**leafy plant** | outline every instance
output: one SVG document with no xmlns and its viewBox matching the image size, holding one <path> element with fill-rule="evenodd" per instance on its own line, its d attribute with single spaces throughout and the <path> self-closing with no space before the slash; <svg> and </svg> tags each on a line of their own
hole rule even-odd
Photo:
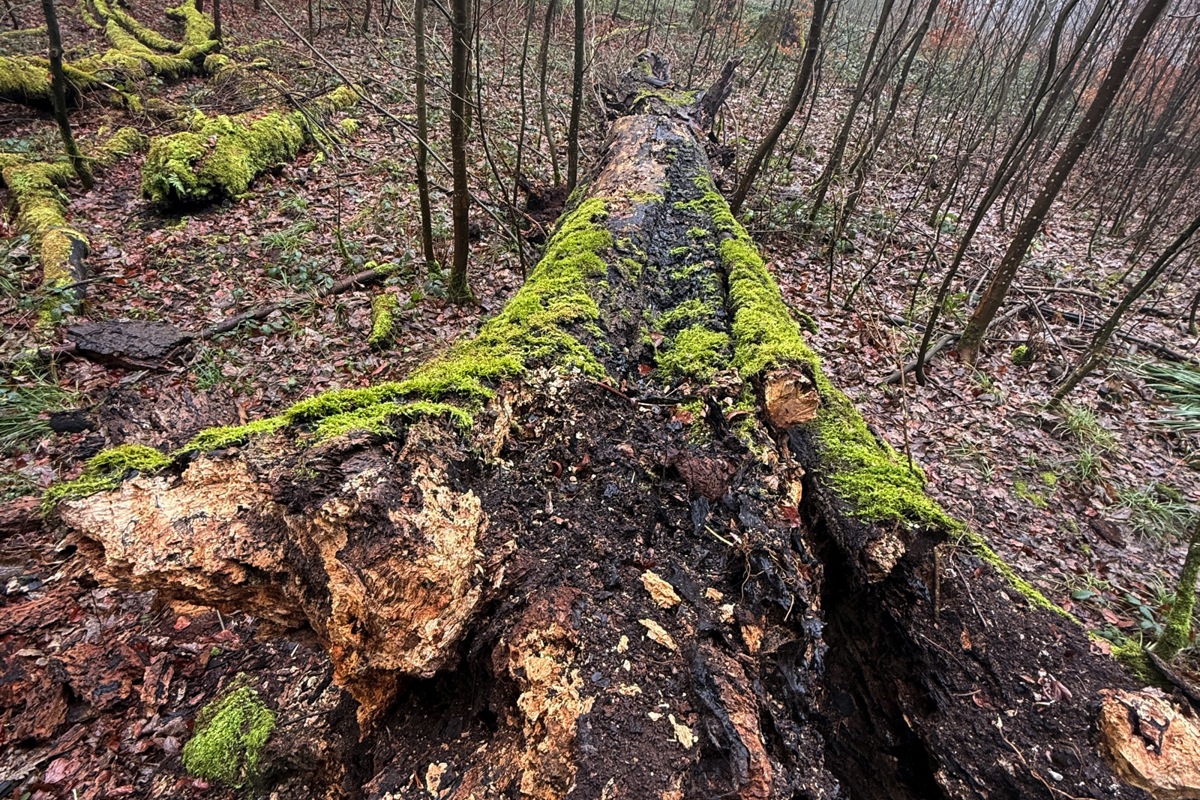
<svg viewBox="0 0 1200 800">
<path fill-rule="evenodd" d="M 1061 417 L 1055 429 L 1059 433 L 1068 435 L 1084 446 L 1104 451 L 1113 451 L 1116 447 L 1116 440 L 1113 434 L 1102 426 L 1094 413 L 1086 407 L 1064 403 L 1059 410 Z"/>
<path fill-rule="evenodd" d="M 1068 479 L 1076 483 L 1085 483 L 1097 480 L 1101 477 L 1105 464 L 1103 456 L 1092 445 L 1083 445 L 1074 457 L 1065 464 L 1065 472 Z"/>
</svg>

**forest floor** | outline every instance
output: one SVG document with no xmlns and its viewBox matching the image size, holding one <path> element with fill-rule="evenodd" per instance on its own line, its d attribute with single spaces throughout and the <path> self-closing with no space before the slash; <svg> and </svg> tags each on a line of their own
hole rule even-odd
<svg viewBox="0 0 1200 800">
<path fill-rule="evenodd" d="M 361 130 L 329 164 L 311 152 L 257 181 L 248 196 L 185 216 L 162 216 L 139 195 L 139 155 L 106 172 L 93 192 L 70 189 L 72 222 L 91 239 L 93 281 L 83 313 L 68 315 L 50 339 L 36 329 L 36 266 L 24 238 L 0 226 L 0 316 L 6 332 L 0 357 L 59 343 L 64 329 L 75 322 L 132 319 L 163 321 L 193 331 L 264 302 L 310 296 L 292 309 L 187 348 L 162 370 L 111 368 L 78 358 L 59 359 L 51 369 L 18 368 L 3 387 L 9 406 L 39 392 L 61 408 L 88 408 L 88 430 L 54 435 L 44 427 L 0 460 L 4 503 L 31 509 L 51 482 L 74 476 L 88 456 L 123 441 L 177 447 L 201 428 L 267 416 L 316 391 L 396 379 L 498 310 L 522 282 L 521 267 L 509 239 L 483 214 L 472 252 L 471 282 L 480 306 L 459 308 L 444 302 L 443 278 L 421 268 L 411 151 L 378 115 L 360 108 Z M 1107 639 L 1153 634 L 1164 619 L 1183 551 L 1174 531 L 1181 499 L 1200 499 L 1200 485 L 1187 457 L 1190 444 L 1152 424 L 1165 410 L 1131 370 L 1114 370 L 1082 384 L 1065 419 L 1041 411 L 1054 383 L 1047 370 L 1068 365 L 1058 345 L 1086 338 L 1062 318 L 1033 312 L 998 328 L 976 369 L 943 354 L 934 360 L 926 386 L 886 386 L 883 381 L 911 351 L 921 329 L 903 325 L 921 265 L 909 242 L 933 236 L 918 214 L 885 244 L 878 228 L 851 232 L 830 281 L 822 246 L 791 232 L 782 203 L 750 220 L 788 300 L 820 323 L 813 341 L 834 381 L 853 398 L 878 433 L 924 468 L 933 495 L 982 534 L 1023 576 Z M 0 538 L 0 708 L 2 763 L 0 797 L 23 786 L 38 800 L 86 779 L 75 797 L 185 795 L 205 785 L 182 774 L 177 756 L 186 732 L 181 718 L 158 716 L 166 701 L 197 709 L 237 672 L 259 673 L 286 650 L 290 673 L 272 676 L 282 693 L 327 673 L 327 664 L 312 643 L 255 638 L 256 622 L 90 585 L 52 527 L 35 524 Z M 1090 225 L 1063 209 L 1051 223 L 1027 275 L 1030 297 L 1062 311 L 1097 313 L 1105 308 L 1086 294 L 1117 285 L 1127 266 L 1120 246 L 1104 244 L 1089 258 Z M 331 82 L 266 10 L 254 17 L 243 3 L 226 20 L 232 50 L 241 58 L 267 57 L 301 94 L 314 95 Z M 407 37 L 381 46 L 335 32 L 318 40 L 323 52 L 356 76 L 382 75 L 407 62 Z M 271 96 L 271 90 L 192 82 L 153 88 L 171 101 L 219 114 L 246 111 Z M 0 150 L 51 154 L 58 136 L 49 116 L 0 106 Z M 813 148 L 773 181 L 784 188 L 810 185 L 838 119 L 838 105 L 823 98 L 806 134 Z M 1163 296 L 1154 305 L 1174 316 L 1140 318 L 1138 335 L 1189 353 L 1198 343 L 1182 326 L 1188 297 Z M 512 125 L 514 57 L 510 53 L 482 62 L 492 95 L 484 107 L 499 132 Z M 862 207 L 887 230 L 923 177 L 916 173 L 877 187 Z M 168 130 L 111 108 L 89 105 L 72 117 L 82 141 L 94 141 L 102 128 L 134 123 L 151 135 Z M 371 296 L 382 290 L 396 295 L 402 310 L 392 347 L 369 347 Z M 372 261 L 397 265 L 383 286 L 315 300 L 312 293 Z M 770 121 L 751 87 L 735 89 L 730 108 L 751 143 Z M 363 81 L 382 103 L 401 116 L 411 112 L 406 79 Z M 605 40 L 596 71 L 609 75 L 638 48 L 616 35 Z M 64 38 L 92 52 L 102 42 L 64 5 Z M 1006 235 L 994 224 L 981 236 L 976 271 L 1000 252 Z M 448 240 L 448 201 L 435 171 L 435 233 Z M 844 309 L 846 291 L 878 257 L 887 263 Z M 595 152 L 605 124 L 593 107 L 583 154 Z M 1040 357 L 1027 367 L 1012 364 L 1012 349 L 1033 343 Z M 930 299 L 924 290 L 913 318 L 922 320 Z M 529 171 L 542 177 L 550 172 L 544 156 Z M 155 17 L 141 1 L 131 9 L 146 21 Z M 6 745 L 17 740 L 37 743 L 18 752 Z M 559 78 L 569 52 L 559 47 Z"/>
</svg>

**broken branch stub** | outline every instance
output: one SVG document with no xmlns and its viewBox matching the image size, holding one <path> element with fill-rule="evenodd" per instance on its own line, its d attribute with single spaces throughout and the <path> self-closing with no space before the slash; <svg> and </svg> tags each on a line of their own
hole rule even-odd
<svg viewBox="0 0 1200 800">
<path fill-rule="evenodd" d="M 1027 751 L 1068 740 L 1075 760 L 1059 768 L 1070 791 L 1102 784 L 1114 799 L 1145 797 L 1120 785 L 1084 734 L 1092 722 L 1084 703 L 1033 712 L 1025 683 L 993 660 L 999 653 L 1028 668 L 1114 683 L 1115 666 L 1090 654 L 1085 637 L 1061 618 L 992 599 L 991 612 L 1012 615 L 1003 627 L 980 628 L 974 599 L 938 577 L 929 549 L 958 525 L 928 497 L 904 458 L 875 437 L 848 399 L 825 377 L 755 246 L 715 189 L 686 104 L 658 96 L 651 113 L 626 115 L 614 122 L 594 178 L 559 224 L 544 257 L 500 314 L 403 382 L 318 395 L 257 424 L 202 433 L 182 454 L 137 460 L 148 472 L 95 495 L 121 476 L 93 464 L 92 484 L 62 492 L 61 514 L 101 579 L 312 628 L 328 654 L 337 680 L 358 702 L 359 750 L 328 755 L 373 765 L 360 790 L 368 797 L 412 796 L 415 775 L 425 791 L 451 797 L 742 798 L 1026 798 L 1045 793 L 1041 775 L 1013 767 L 1012 746 Z M 989 572 L 974 578 L 984 599 L 1003 595 Z"/>
</svg>

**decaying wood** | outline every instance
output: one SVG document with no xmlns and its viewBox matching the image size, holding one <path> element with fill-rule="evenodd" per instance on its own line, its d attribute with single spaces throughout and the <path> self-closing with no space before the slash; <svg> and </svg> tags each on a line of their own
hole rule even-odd
<svg viewBox="0 0 1200 800">
<path fill-rule="evenodd" d="M 542 343 L 567 337 L 584 348 L 605 375 L 584 374 L 549 355 L 519 353 L 525 370 L 493 383 L 467 434 L 438 418 L 320 441 L 300 423 L 127 480 L 112 491 L 63 502 L 58 513 L 98 578 L 110 584 L 256 615 L 282 630 L 311 632 L 321 644 L 357 714 L 319 716 L 320 744 L 295 732 L 271 740 L 269 756 L 308 773 L 279 796 L 603 798 L 893 798 L 897 800 L 1048 797 L 1145 798 L 1144 792 L 1122 785 L 1102 757 L 1093 731 L 1102 688 L 1132 690 L 1132 682 L 1068 620 L 1030 607 L 987 567 L 962 554 L 939 563 L 932 554 L 948 533 L 937 525 L 864 519 L 845 500 L 811 423 L 830 398 L 808 364 L 776 364 L 748 385 L 729 364 L 738 335 L 722 247 L 734 236 L 723 200 L 711 194 L 707 162 L 693 119 L 661 99 L 615 121 L 587 198 L 602 199 L 605 213 L 580 221 L 600 232 L 602 270 L 580 281 L 544 260 L 505 314 L 523 313 Z M 683 307 L 698 317 L 724 363 L 673 378 L 667 367 L 681 330 L 656 323 Z"/>
<path fill-rule="evenodd" d="M 123 368 L 161 368 L 187 344 L 196 339 L 208 339 L 233 330 L 248 322 L 265 319 L 271 315 L 310 301 L 313 295 L 304 295 L 257 306 L 197 331 L 184 330 L 170 324 L 135 320 L 114 320 L 97 323 L 85 323 L 73 326 L 67 330 L 67 346 L 56 350 L 48 356 L 68 354 Z M 374 285 L 386 278 L 386 271 L 370 268 L 340 280 L 315 292 L 316 298 L 323 298 Z"/>
</svg>

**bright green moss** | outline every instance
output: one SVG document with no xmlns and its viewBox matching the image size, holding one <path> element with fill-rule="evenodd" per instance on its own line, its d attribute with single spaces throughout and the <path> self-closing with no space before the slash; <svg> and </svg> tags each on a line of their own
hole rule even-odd
<svg viewBox="0 0 1200 800">
<path fill-rule="evenodd" d="M 1169 690 L 1174 688 L 1167 683 L 1159 673 L 1147 654 L 1142 642 L 1134 638 L 1128 638 L 1123 643 L 1111 646 L 1111 655 L 1133 673 L 1136 678 L 1146 684 Z"/>
<path fill-rule="evenodd" d="M 4 169 L 2 173 L 3 181 L 12 194 L 18 209 L 16 219 L 18 229 L 31 235 L 35 243 L 40 245 L 41 240 L 50 229 L 65 226 L 66 201 L 59 187 L 66 185 L 75 173 L 67 162 L 35 162 L 31 163 L 17 163 Z"/>
<path fill-rule="evenodd" d="M 26 104 L 47 105 L 51 102 L 51 85 L 48 64 L 42 64 L 34 59 L 4 56 L 0 55 L 0 98 L 8 101 Z"/>
<path fill-rule="evenodd" d="M 214 25 L 211 17 L 199 11 L 195 4 L 195 0 L 186 0 L 179 5 L 166 10 L 167 16 L 173 19 L 182 21 L 184 25 L 183 46 L 179 54 L 183 58 L 194 60 L 210 52 L 220 44 L 213 39 Z"/>
<path fill-rule="evenodd" d="M 401 385 L 404 395 L 436 400 L 454 395 L 479 402 L 494 396 L 489 383 L 522 374 L 528 364 L 539 362 L 577 370 L 597 378 L 606 375 L 602 365 L 584 344 L 568 331 L 571 326 L 583 327 L 600 319 L 599 307 L 589 290 L 608 270 L 601 253 L 612 246 L 612 235 L 598 223 L 606 216 L 606 203 L 601 197 L 587 200 L 562 220 L 544 255 L 523 286 L 498 315 L 484 324 L 477 336 L 456 346 L 444 357 L 420 368 Z"/>
<path fill-rule="evenodd" d="M 473 415 L 458 407 L 450 404 L 425 401 L 415 401 L 407 403 L 380 403 L 356 410 L 331 416 L 321 420 L 317 425 L 314 432 L 316 441 L 322 441 L 352 432 L 363 431 L 385 436 L 395 432 L 389 421 L 396 417 L 408 424 L 422 417 L 448 417 L 463 431 L 469 431 L 473 424 Z"/>
<path fill-rule="evenodd" d="M 767 270 L 754 244 L 744 229 L 736 225 L 737 235 L 721 242 L 719 249 L 729 284 L 729 301 L 734 319 L 735 365 L 746 379 L 755 376 L 771 366 L 792 363 L 803 363 L 815 367 L 816 358 L 805 342 L 781 295 L 777 285 Z"/>
<path fill-rule="evenodd" d="M 100 20 L 106 22 L 110 19 L 127 31 L 141 43 L 149 47 L 166 52 L 177 52 L 183 45 L 168 38 L 157 31 L 143 25 L 118 5 L 114 4 L 110 6 L 106 0 L 92 0 L 93 5 Z"/>
<path fill-rule="evenodd" d="M 277 164 L 290 161 L 312 137 L 309 119 L 303 112 L 272 112 L 258 118 L 194 115 L 189 130 L 154 139 L 142 170 L 142 191 L 147 198 L 160 205 L 194 205 L 244 194 L 255 178 Z M 316 113 L 330 113 L 352 101 L 355 95 L 348 87 L 341 87 L 313 104 Z"/>
<path fill-rule="evenodd" d="M 658 316 L 655 321 L 659 329 L 665 331 L 675 327 L 684 327 L 706 319 L 714 318 L 715 312 L 711 305 L 699 299 L 690 299 L 683 302 Z"/>
<path fill-rule="evenodd" d="M 214 427 L 201 431 L 179 450 L 177 454 L 193 452 L 210 452 L 243 444 L 251 438 L 275 432 L 286 425 L 288 421 L 283 414 L 253 421 L 243 425 Z"/>
<path fill-rule="evenodd" d="M 134 75 L 152 74 L 169 79 L 180 79 L 196 73 L 197 69 L 196 64 L 188 58 L 156 52 L 140 41 L 114 19 L 109 19 L 105 27 L 105 37 L 112 46 L 112 50 L 102 56 L 100 61 L 103 66 Z"/>
<path fill-rule="evenodd" d="M 658 371 L 664 379 L 673 380 L 688 378 L 707 380 L 723 366 L 729 364 L 729 352 L 730 338 L 726 333 L 713 331 L 702 325 L 694 325 L 685 329 L 673 338 L 669 346 L 659 353 L 657 360 Z"/>
<path fill-rule="evenodd" d="M 1015 570 L 996 553 L 979 534 L 972 531 L 965 525 L 955 520 L 953 529 L 959 540 L 967 545 L 975 555 L 994 569 L 1034 607 L 1055 613 L 1077 623 L 1076 618 L 1051 601 L 1042 593 L 1017 574 Z"/>
<path fill-rule="evenodd" d="M 389 292 L 385 292 L 375 296 L 372 300 L 372 328 L 369 337 L 369 343 L 375 346 L 382 346 L 391 341 L 394 325 L 394 314 L 398 307 L 398 301 L 395 295 Z"/>
<path fill-rule="evenodd" d="M 689 229 L 687 234 L 689 238 L 700 239 L 710 236 L 710 232 L 704 228 L 694 227 Z"/>
<path fill-rule="evenodd" d="M 472 410 L 494 395 L 494 382 L 522 374 L 535 362 L 603 378 L 605 369 L 587 347 L 570 332 L 572 327 L 595 329 L 600 310 L 588 291 L 599 286 L 607 268 L 602 252 L 611 246 L 611 236 L 601 224 L 606 212 L 602 198 L 587 201 L 563 220 L 531 277 L 501 313 L 484 324 L 478 335 L 455 346 L 448 354 L 421 367 L 403 382 L 388 382 L 365 388 L 333 390 L 300 401 L 276 416 L 237 426 L 213 428 L 203 431 L 169 458 L 152 450 L 155 466 L 165 466 L 174 457 L 193 452 L 206 452 L 231 447 L 290 426 L 310 428 L 316 442 L 354 431 L 366 431 L 383 435 L 394 433 L 393 418 L 409 422 L 421 417 L 448 417 L 466 431 L 473 425 Z M 56 486 L 47 495 L 48 505 L 65 496 L 80 496 L 116 487 L 125 472 L 103 471 L 90 463 L 78 481 Z M 453 398 L 464 403 L 465 407 L 439 401 Z"/>
<path fill-rule="evenodd" d="M 635 108 L 640 105 L 646 104 L 653 100 L 657 100 L 672 108 L 684 108 L 695 104 L 698 97 L 698 91 L 675 91 L 667 89 L 646 87 L 639 90 L 631 106 Z"/>
<path fill-rule="evenodd" d="M 98 149 L 94 157 L 95 162 L 102 167 L 109 167 L 122 159 L 146 149 L 148 142 L 148 138 L 134 127 L 122 127 L 102 145 Z"/>
<path fill-rule="evenodd" d="M 240 788 L 255 780 L 259 773 L 262 752 L 276 725 L 276 717 L 252 687 L 242 684 L 206 705 L 197 718 L 193 736 L 183 748 L 182 757 L 185 768 L 193 776 L 235 788 Z"/>
<path fill-rule="evenodd" d="M 168 466 L 172 459 L 154 448 L 140 445 L 122 445 L 94 455 L 85 465 L 79 477 L 74 480 L 55 484 L 46 491 L 43 500 L 43 507 L 47 509 L 63 499 L 77 499 L 117 487 L 130 471 L 153 472 Z"/>
<path fill-rule="evenodd" d="M 357 134 L 361 127 L 359 120 L 352 118 L 346 118 L 341 121 L 339 126 L 344 134 L 348 136 L 353 136 Z"/>
<path fill-rule="evenodd" d="M 59 227 L 47 231 L 42 238 L 39 254 L 41 260 L 43 279 L 42 284 L 43 290 L 59 288 L 73 283 L 75 279 L 71 272 L 70 257 L 78 249 L 84 254 L 88 253 L 89 245 L 87 238 L 77 231 L 67 227 Z"/>
<path fill-rule="evenodd" d="M 876 438 L 850 400 L 825 377 L 816 354 L 809 348 L 748 233 L 735 220 L 732 237 L 721 242 L 720 253 L 728 277 L 730 306 L 733 314 L 734 364 L 745 379 L 788 364 L 802 366 L 813 378 L 823 404 L 812 425 L 835 492 L 855 515 L 873 521 L 954 530 L 960 525 L 925 493 L 923 476 L 889 445 Z"/>
</svg>

